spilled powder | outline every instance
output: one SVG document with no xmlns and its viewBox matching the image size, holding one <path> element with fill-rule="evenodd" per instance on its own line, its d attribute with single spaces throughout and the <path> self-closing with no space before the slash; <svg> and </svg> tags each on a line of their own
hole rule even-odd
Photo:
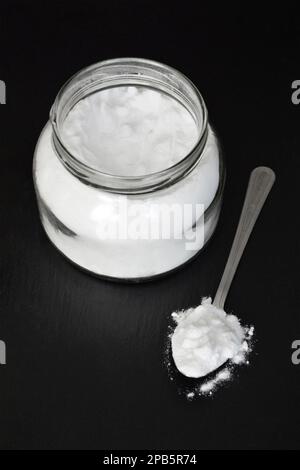
<svg viewBox="0 0 300 470">
<path fill-rule="evenodd" d="M 198 390 L 200 394 L 204 395 L 208 394 L 212 394 L 212 393 L 218 384 L 219 385 L 223 382 L 229 381 L 231 378 L 231 374 L 232 374 L 229 368 L 225 368 L 225 369 L 216 374 L 216 377 L 203 383 L 199 388 Z"/>
</svg>

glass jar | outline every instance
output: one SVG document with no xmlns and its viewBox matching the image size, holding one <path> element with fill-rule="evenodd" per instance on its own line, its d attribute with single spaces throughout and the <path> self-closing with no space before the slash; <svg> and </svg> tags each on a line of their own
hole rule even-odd
<svg viewBox="0 0 300 470">
<path fill-rule="evenodd" d="M 132 58 L 123 58 L 101 62 L 84 69 L 72 77 L 60 90 L 50 112 L 50 118 L 39 137 L 34 156 L 33 173 L 36 193 L 42 224 L 49 238 L 59 251 L 76 265 L 94 274 L 112 279 L 135 281 L 149 279 L 172 271 L 188 261 L 201 251 L 214 232 L 219 216 L 225 176 L 224 165 L 216 136 L 208 122 L 206 106 L 200 93 L 193 83 L 175 69 L 154 61 Z M 198 135 L 196 143 L 191 150 L 173 165 L 154 172 L 136 175 L 121 175 L 102 171 L 101 165 L 88 163 L 67 144 L 64 132 L 64 125 L 68 116 L 77 104 L 93 94 L 116 87 L 148 87 L 175 100 L 188 111 L 196 125 Z"/>
</svg>

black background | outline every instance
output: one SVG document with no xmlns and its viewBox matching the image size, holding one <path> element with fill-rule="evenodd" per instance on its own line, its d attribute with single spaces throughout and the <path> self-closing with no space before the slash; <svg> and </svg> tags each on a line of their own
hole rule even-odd
<svg viewBox="0 0 300 470">
<path fill-rule="evenodd" d="M 300 39 L 297 12 L 292 10 L 228 10 L 216 4 L 209 8 L 205 2 L 108 1 L 63 4 L 57 1 L 35 3 L 10 1 L 0 7 L 0 77 L 7 85 L 7 104 L 0 106 L 0 337 L 7 344 L 7 365 L 0 365 L 0 448 L 8 449 L 299 449 L 300 406 L 300 367 L 291 363 L 292 341 L 300 339 L 299 284 L 299 209 L 300 107 L 291 103 L 291 82 L 300 78 Z M 71 266 L 48 242 L 39 221 L 32 181 L 31 169 L 34 147 L 59 87 L 74 73 L 83 67 L 100 60 L 123 56 L 151 58 L 176 67 L 192 79 L 202 92 L 225 151 L 228 174 L 223 209 L 217 231 L 207 250 L 182 270 L 158 281 L 137 285 L 110 283 L 89 276 Z M 163 360 L 169 316 L 172 311 L 199 303 L 201 297 L 215 292 L 231 245 L 250 171 L 257 165 L 269 165 L 276 171 L 277 180 L 248 245 L 227 301 L 227 309 L 239 315 L 245 323 L 255 323 L 257 343 L 249 367 L 241 369 L 237 379 L 210 399 L 202 398 L 189 402 L 178 394 L 177 385 L 170 381 Z"/>
</svg>

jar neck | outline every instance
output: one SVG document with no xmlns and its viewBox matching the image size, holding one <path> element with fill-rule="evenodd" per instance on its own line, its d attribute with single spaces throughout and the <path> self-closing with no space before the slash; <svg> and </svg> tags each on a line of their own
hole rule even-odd
<svg viewBox="0 0 300 470">
<path fill-rule="evenodd" d="M 65 167 L 75 176 L 87 184 L 112 192 L 130 194 L 147 193 L 170 186 L 190 172 L 200 159 L 207 140 L 208 130 L 206 106 L 202 97 L 197 89 L 183 74 L 172 68 L 157 62 L 142 59 L 124 58 L 105 61 L 96 64 L 84 69 L 75 75 L 62 87 L 57 96 L 50 112 L 50 120 L 52 127 L 52 141 L 55 152 Z M 67 115 L 78 102 L 93 93 L 116 86 L 129 86 L 147 86 L 167 94 L 180 102 L 191 114 L 198 128 L 198 139 L 194 147 L 189 154 L 173 166 L 158 172 L 139 176 L 122 176 L 105 173 L 89 166 L 72 154 L 64 142 L 62 128 Z"/>
</svg>

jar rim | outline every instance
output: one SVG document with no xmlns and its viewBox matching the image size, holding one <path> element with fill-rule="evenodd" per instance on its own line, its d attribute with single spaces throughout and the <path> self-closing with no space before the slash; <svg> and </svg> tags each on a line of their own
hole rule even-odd
<svg viewBox="0 0 300 470">
<path fill-rule="evenodd" d="M 150 192 L 170 186 L 191 172 L 200 159 L 207 140 L 208 132 L 208 113 L 203 97 L 194 83 L 181 72 L 172 67 L 153 60 L 128 57 L 100 61 L 82 69 L 69 78 L 58 92 L 50 112 L 50 121 L 52 128 L 52 142 L 55 152 L 66 168 L 78 178 L 88 184 L 111 192 L 136 194 Z M 186 103 L 194 106 L 194 111 L 201 113 L 201 128 L 196 142 L 192 149 L 181 159 L 173 165 L 156 172 L 135 176 L 125 176 L 108 173 L 92 167 L 80 160 L 67 148 L 61 136 L 60 127 L 61 122 L 76 103 L 92 92 L 99 91 L 99 87 L 108 88 L 119 85 L 120 79 L 122 84 L 132 85 L 150 83 L 153 89 L 159 86 L 165 86 L 169 93 L 173 92 Z M 186 93 L 191 93 L 189 100 Z M 193 104 L 190 99 L 194 99 Z M 199 122 L 196 123 L 199 128 Z"/>
</svg>

